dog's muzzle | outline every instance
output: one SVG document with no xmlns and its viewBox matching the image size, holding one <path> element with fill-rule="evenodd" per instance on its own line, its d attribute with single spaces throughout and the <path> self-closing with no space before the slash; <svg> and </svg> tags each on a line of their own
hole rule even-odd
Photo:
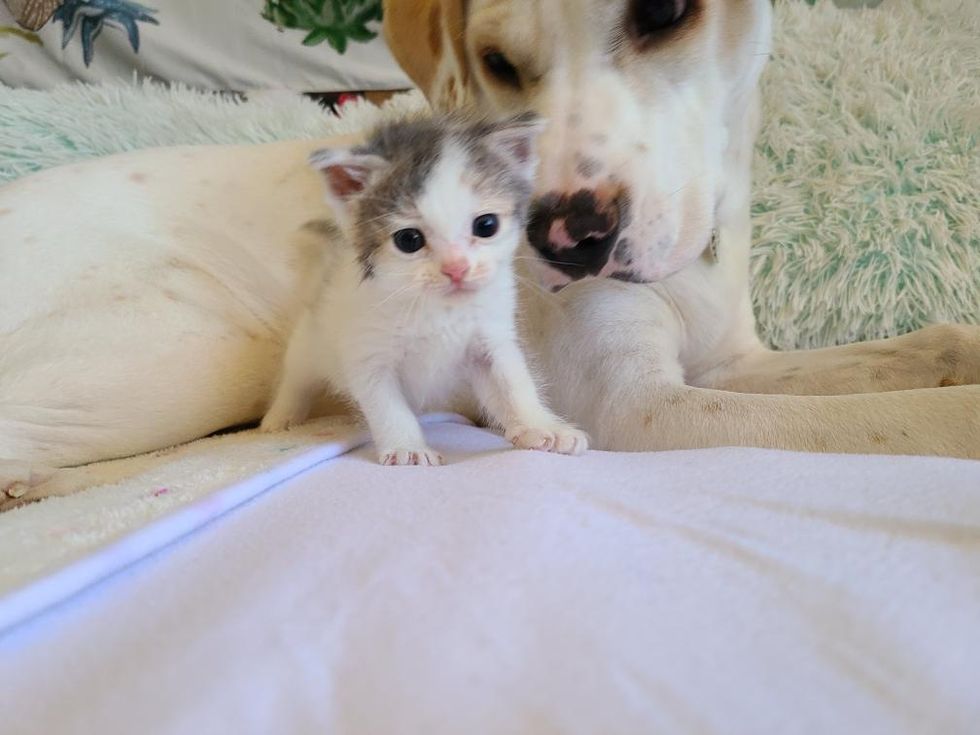
<svg viewBox="0 0 980 735">
<path fill-rule="evenodd" d="M 544 263 L 571 281 L 602 275 L 609 263 L 623 226 L 628 207 L 625 196 L 603 198 L 594 191 L 583 189 L 569 195 L 548 194 L 541 197 L 532 204 L 527 230 L 529 243 Z"/>
</svg>

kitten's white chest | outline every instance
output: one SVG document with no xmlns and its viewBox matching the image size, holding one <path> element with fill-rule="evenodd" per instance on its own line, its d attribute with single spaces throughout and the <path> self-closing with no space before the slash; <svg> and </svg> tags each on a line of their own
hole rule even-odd
<svg viewBox="0 0 980 735">
<path fill-rule="evenodd" d="M 468 351 L 478 335 L 476 319 L 471 314 L 441 315 L 433 319 L 402 345 L 402 354 L 398 373 L 407 399 L 415 411 L 431 411 L 448 410 L 462 392 L 467 391 L 469 378 Z"/>
</svg>

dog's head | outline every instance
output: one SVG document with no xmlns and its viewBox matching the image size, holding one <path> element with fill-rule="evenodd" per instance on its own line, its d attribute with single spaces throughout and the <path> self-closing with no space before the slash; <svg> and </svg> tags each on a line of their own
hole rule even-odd
<svg viewBox="0 0 980 735">
<path fill-rule="evenodd" d="M 539 257 L 539 275 L 554 288 L 587 276 L 608 276 L 643 282 L 657 281 L 684 267 L 704 251 L 729 208 L 744 205 L 755 125 L 756 83 L 769 53 L 770 0 L 390 0 L 386 0 L 386 37 L 397 59 L 438 109 L 473 107 L 481 112 L 502 115 L 531 110 L 549 122 L 539 144 L 540 168 L 527 238 Z"/>
</svg>

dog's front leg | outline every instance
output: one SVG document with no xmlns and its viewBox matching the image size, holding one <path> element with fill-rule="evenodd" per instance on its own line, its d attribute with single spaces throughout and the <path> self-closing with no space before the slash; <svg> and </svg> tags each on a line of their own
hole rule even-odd
<svg viewBox="0 0 980 735">
<path fill-rule="evenodd" d="M 669 307 L 654 293 L 615 284 L 584 284 L 538 315 L 542 327 L 534 330 L 532 340 L 547 378 L 553 408 L 589 432 L 599 449 L 636 451 L 731 446 L 746 446 L 805 451 L 857 453 L 927 454 L 980 458 L 980 386 L 836 396 L 808 396 L 743 394 L 685 385 L 679 357 L 683 332 Z"/>
<path fill-rule="evenodd" d="M 655 384 L 636 386 L 647 395 L 642 401 L 636 388 L 621 400 L 609 400 L 607 411 L 600 409 L 592 419 L 597 426 L 579 420 L 594 435 L 597 448 L 624 450 L 650 450 L 738 446 L 839 453 L 936 455 L 980 459 L 980 386 L 835 396 L 805 396 L 744 394 L 674 385 Z"/>
<path fill-rule="evenodd" d="M 814 395 L 837 395 L 851 393 L 867 393 L 980 384 L 980 327 L 967 325 L 936 325 L 894 338 L 821 349 L 777 352 L 760 349 L 723 362 L 715 368 L 691 378 L 695 385 L 749 393 Z"/>
</svg>

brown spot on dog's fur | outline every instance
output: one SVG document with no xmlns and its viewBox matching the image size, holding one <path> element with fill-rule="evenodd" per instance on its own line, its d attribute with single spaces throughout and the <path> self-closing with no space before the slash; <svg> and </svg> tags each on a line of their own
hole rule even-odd
<svg viewBox="0 0 980 735">
<path fill-rule="evenodd" d="M 167 299 L 174 301 L 178 301 L 178 296 L 176 292 L 171 289 L 164 289 L 163 294 Z"/>
<path fill-rule="evenodd" d="M 945 387 L 949 387 L 961 385 L 961 383 L 952 377 L 946 376 L 941 379 L 938 387 L 942 388 Z"/>
<path fill-rule="evenodd" d="M 429 37 L 429 46 L 435 59 L 441 58 L 442 44 L 442 25 L 440 21 L 441 3 L 432 3 L 428 19 Z"/>
<path fill-rule="evenodd" d="M 888 379 L 889 371 L 879 366 L 875 366 L 870 369 L 870 376 L 873 381 L 878 382 L 884 382 Z"/>
<path fill-rule="evenodd" d="M 723 409 L 723 403 L 719 400 L 713 400 L 706 404 L 705 404 L 703 408 L 706 413 L 720 413 Z"/>
<path fill-rule="evenodd" d="M 871 442 L 876 445 L 884 445 L 887 441 L 887 437 L 877 432 L 873 432 L 869 437 Z"/>
<path fill-rule="evenodd" d="M 342 233 L 337 225 L 330 221 L 325 219 L 307 221 L 302 227 L 303 230 L 318 236 L 332 239 L 341 237 Z"/>
<path fill-rule="evenodd" d="M 602 168 L 601 162 L 593 158 L 585 156 L 580 156 L 576 165 L 576 172 L 585 179 L 590 179 L 598 175 Z"/>
<path fill-rule="evenodd" d="M 644 427 L 648 429 L 652 427 L 654 420 L 654 416 L 652 412 L 646 415 L 644 422 Z"/>
<path fill-rule="evenodd" d="M 146 175 L 140 172 L 134 172 L 129 175 L 129 180 L 135 183 L 145 183 L 147 179 Z"/>
<path fill-rule="evenodd" d="M 829 448 L 830 444 L 826 437 L 822 436 L 815 436 L 813 439 L 812 444 L 815 451 L 822 452 L 826 452 Z"/>
</svg>

